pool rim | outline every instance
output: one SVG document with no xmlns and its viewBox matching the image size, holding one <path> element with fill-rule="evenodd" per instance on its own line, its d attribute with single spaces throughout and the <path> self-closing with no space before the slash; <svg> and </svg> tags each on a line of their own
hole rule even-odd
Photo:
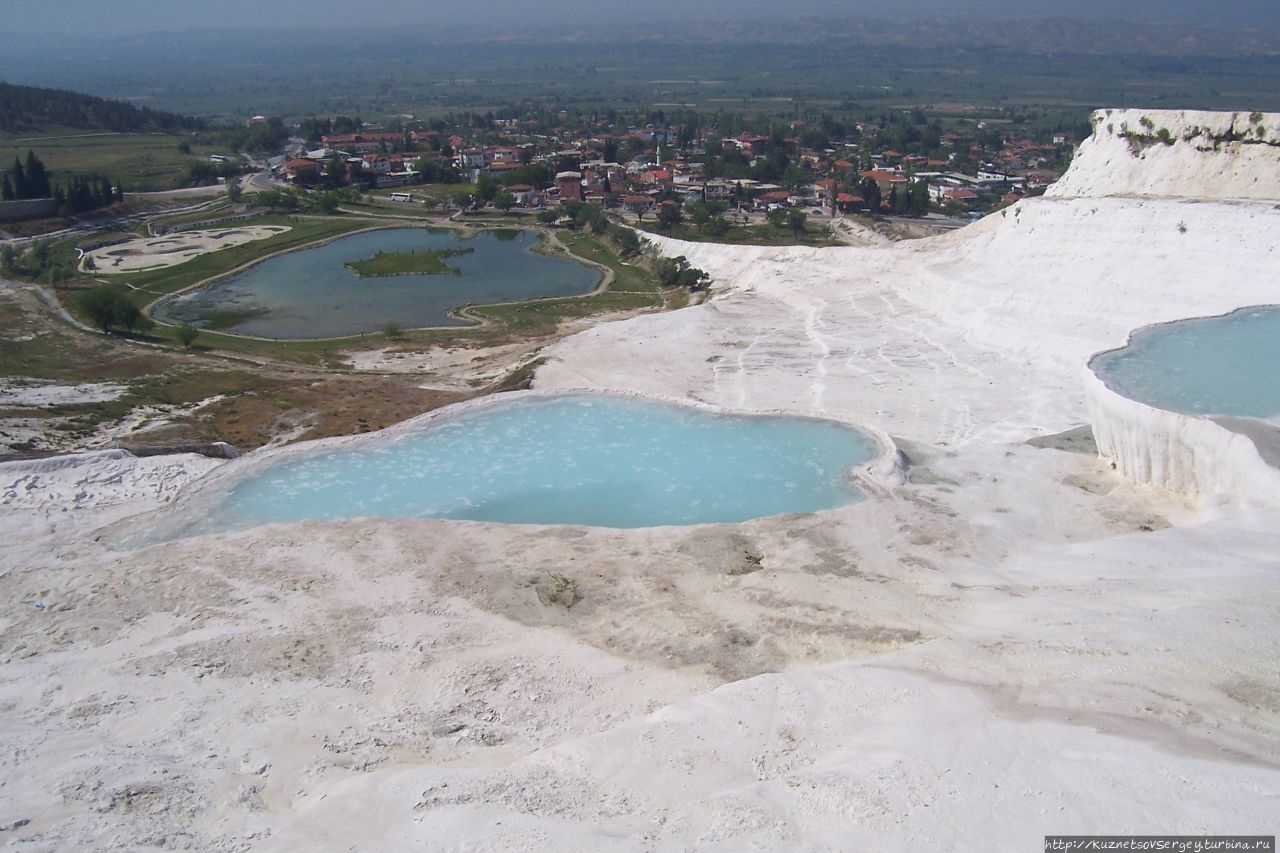
<svg viewBox="0 0 1280 853">
<path fill-rule="evenodd" d="M 404 331 L 435 331 L 483 328 L 486 324 L 485 320 L 471 318 L 460 313 L 469 309 L 530 303 L 548 299 L 586 299 L 605 292 L 613 285 L 614 273 L 608 266 L 577 255 L 555 237 L 552 230 L 533 223 L 522 223 L 512 226 L 483 225 L 479 226 L 462 223 L 406 223 L 380 224 L 322 238 L 313 242 L 270 253 L 223 272 L 158 297 L 142 306 L 141 312 L 155 324 L 175 329 L 184 324 L 159 319 L 154 311 L 166 303 L 216 284 L 225 279 L 241 274 L 258 265 L 289 254 L 319 248 L 341 240 L 377 231 L 390 230 L 450 230 L 462 235 L 461 240 L 485 231 L 505 230 L 530 231 L 540 234 L 540 241 L 529 248 L 528 252 L 553 257 L 565 257 L 599 273 L 599 279 L 591 289 L 583 293 L 566 296 L 537 296 L 509 302 L 483 303 L 467 303 L 450 308 L 446 314 L 467 321 L 459 326 L 412 326 Z M 245 340 L 287 344 L 323 342 L 356 341 L 378 333 L 377 329 L 355 334 L 323 337 L 281 338 L 247 334 L 226 329 L 202 330 Z M 539 246 L 553 242 L 564 249 L 563 255 L 555 252 L 538 252 Z"/>
<path fill-rule="evenodd" d="M 377 521 L 417 521 L 437 523 L 497 525 L 535 529 L 554 527 L 611 530 L 653 530 L 668 527 L 685 528 L 745 524 L 769 518 L 830 512 L 868 500 L 887 498 L 901 481 L 901 473 L 906 467 L 905 458 L 891 437 L 878 428 L 838 418 L 787 409 L 742 410 L 696 401 L 638 392 L 576 387 L 542 390 L 532 389 L 488 394 L 425 412 L 377 431 L 315 439 L 277 447 L 261 448 L 241 455 L 184 484 L 166 506 L 129 516 L 105 527 L 104 531 L 138 534 L 143 523 L 158 526 L 178 516 L 194 501 L 221 488 L 228 489 L 257 469 L 295 458 L 302 458 L 377 440 L 389 440 L 425 427 L 434 421 L 466 415 L 491 406 L 515 403 L 523 400 L 578 396 L 599 396 L 632 399 L 675 406 L 716 415 L 768 418 L 773 417 L 798 418 L 832 423 L 863 433 L 875 444 L 875 454 L 842 470 L 842 477 L 865 497 L 842 505 L 819 510 L 758 516 L 740 521 L 624 528 L 568 523 L 545 524 L 371 515 L 334 519 L 311 519 L 268 522 L 244 528 L 157 539 L 123 548 L 134 551 L 165 541 L 238 534 L 275 525 Z"/>
<path fill-rule="evenodd" d="M 1266 309 L 1280 311 L 1280 303 L 1266 303 L 1241 306 L 1221 313 L 1191 316 L 1146 324 L 1132 329 L 1128 332 L 1123 344 L 1094 352 L 1085 362 L 1084 368 L 1112 394 L 1158 411 L 1168 412 L 1190 418 L 1212 419 L 1216 417 L 1240 417 L 1280 426 L 1280 413 L 1272 417 L 1229 415 L 1217 412 L 1188 412 L 1170 408 L 1134 398 L 1114 387 L 1098 372 L 1096 365 L 1099 359 L 1114 354 L 1131 347 L 1137 337 L 1154 332 L 1164 327 L 1202 321 L 1222 320 L 1244 312 Z"/>
</svg>

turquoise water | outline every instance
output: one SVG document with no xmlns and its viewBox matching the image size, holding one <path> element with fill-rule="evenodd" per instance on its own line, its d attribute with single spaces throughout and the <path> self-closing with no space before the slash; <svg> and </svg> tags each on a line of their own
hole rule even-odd
<svg viewBox="0 0 1280 853">
<path fill-rule="evenodd" d="M 1188 414 L 1218 414 L 1272 419 L 1280 415 L 1280 307 L 1249 308 L 1221 317 L 1190 320 L 1155 327 L 1136 333 L 1127 347 L 1097 356 L 1090 367 L 1111 389 L 1124 396 L 1155 407 Z"/>
<path fill-rule="evenodd" d="M 227 331 L 270 338 L 336 337 L 379 331 L 392 321 L 403 328 L 467 325 L 465 321 L 449 317 L 449 311 L 462 305 L 504 303 L 539 297 L 580 295 L 591 292 L 600 281 L 600 272 L 568 258 L 547 256 L 531 251 L 541 238 L 537 231 L 501 229 L 481 231 L 466 240 L 450 229 L 392 228 L 352 235 L 318 247 L 281 255 L 157 307 L 155 316 L 164 322 L 203 325 L 219 314 L 235 321 L 221 326 Z M 378 253 L 470 248 L 474 252 L 443 259 L 461 274 L 411 275 L 361 278 L 343 264 L 369 258 Z"/>
<path fill-rule="evenodd" d="M 456 519 L 523 524 L 572 524 L 625 528 L 741 521 L 762 516 L 835 508 L 862 497 L 849 480 L 850 469 L 879 455 L 878 441 L 861 430 L 833 422 L 806 418 L 720 415 L 667 404 L 610 395 L 568 395 L 503 401 L 431 420 L 416 430 L 287 459 L 255 472 L 226 490 L 217 507 L 186 533 L 238 529 L 265 523 L 369 516 Z"/>
</svg>

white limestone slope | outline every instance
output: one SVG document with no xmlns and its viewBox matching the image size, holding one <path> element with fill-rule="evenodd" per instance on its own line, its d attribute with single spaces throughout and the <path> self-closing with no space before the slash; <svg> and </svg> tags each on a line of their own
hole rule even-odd
<svg viewBox="0 0 1280 853">
<path fill-rule="evenodd" d="M 1194 199 L 1272 201 L 1278 197 L 1277 176 L 1280 172 L 1280 113 L 1210 113 L 1195 110 L 1099 110 L 1093 117 L 1094 133 L 1081 146 L 1069 172 L 1046 193 L 1057 198 L 1101 196 L 1137 196 Z"/>
<path fill-rule="evenodd" d="M 1030 199 L 955 234 L 883 248 L 775 248 L 682 244 L 655 238 L 665 253 L 682 254 L 715 276 L 716 298 L 694 309 L 598 327 L 559 344 L 537 378 L 538 388 L 590 386 L 690 398 L 749 410 L 784 410 L 863 421 L 894 435 L 946 446 L 1017 440 L 1086 423 L 1088 416 L 1079 370 L 1095 352 L 1124 344 L 1130 331 L 1143 325 L 1279 301 L 1273 270 L 1280 214 L 1272 205 L 1099 197 Z"/>
</svg>

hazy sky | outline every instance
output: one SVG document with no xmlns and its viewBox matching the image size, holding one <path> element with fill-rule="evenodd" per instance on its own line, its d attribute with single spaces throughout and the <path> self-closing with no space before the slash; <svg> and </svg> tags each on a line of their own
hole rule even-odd
<svg viewBox="0 0 1280 853">
<path fill-rule="evenodd" d="M 1275 0 L 501 0 L 416 0 L 143 0 L 0 0 L 0 19 L 10 31 L 94 34 L 201 28 L 287 30 L 291 28 L 366 28 L 397 24 L 469 24 L 499 28 L 505 24 L 670 20 L 692 15 L 700 18 L 790 16 L 807 13 L 828 15 L 907 18 L 933 14 L 984 16 L 1101 18 L 1215 24 L 1231 27 L 1280 27 L 1280 3 Z"/>
</svg>

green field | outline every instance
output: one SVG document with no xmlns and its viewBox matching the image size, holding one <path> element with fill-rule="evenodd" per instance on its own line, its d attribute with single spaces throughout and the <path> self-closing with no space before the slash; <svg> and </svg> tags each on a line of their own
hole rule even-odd
<svg viewBox="0 0 1280 853">
<path fill-rule="evenodd" d="M 473 253 L 475 249 L 463 248 L 416 252 L 378 253 L 374 257 L 345 264 L 360 277 L 378 277 L 421 274 L 441 274 L 448 273 L 459 274 L 459 270 L 444 263 L 444 258 Z"/>
<path fill-rule="evenodd" d="M 172 189 L 182 186 L 190 165 L 207 159 L 207 155 L 233 153 L 213 146 L 191 144 L 191 155 L 177 150 L 184 137 L 161 133 L 130 134 L 91 132 L 55 128 L 43 133 L 19 136 L 0 136 L 0 169 L 8 170 L 16 157 L 24 161 L 29 150 L 33 151 L 52 173 L 54 182 L 66 184 L 71 176 L 91 174 L 106 176 L 129 191 L 148 191 Z"/>
<path fill-rule="evenodd" d="M 365 195 L 382 199 L 388 199 L 391 194 L 407 192 L 414 196 L 416 202 L 420 202 L 424 199 L 465 199 L 477 192 L 477 185 L 473 183 L 455 183 L 451 184 L 419 184 L 401 187 L 375 189 L 367 191 Z"/>
<path fill-rule="evenodd" d="M 701 231 L 694 225 L 688 222 L 681 222 L 668 231 L 661 231 L 653 220 L 637 224 L 639 230 L 690 242 L 709 242 L 738 245 L 782 246 L 793 245 L 820 247 L 844 245 L 841 241 L 835 239 L 831 236 L 827 227 L 808 223 L 798 235 L 789 228 L 776 228 L 767 224 L 730 226 L 724 235 L 714 237 Z"/>
<path fill-rule="evenodd" d="M 679 290 L 664 290 L 649 271 L 619 258 L 610 245 L 600 238 L 580 232 L 557 232 L 560 240 L 574 255 L 607 267 L 614 272 L 614 280 L 607 290 L 584 297 L 573 297 L 540 299 L 506 305 L 481 306 L 468 310 L 469 315 L 496 322 L 501 333 L 533 337 L 554 333 L 560 323 L 598 313 L 677 308 L 686 304 L 687 294 Z"/>
</svg>

